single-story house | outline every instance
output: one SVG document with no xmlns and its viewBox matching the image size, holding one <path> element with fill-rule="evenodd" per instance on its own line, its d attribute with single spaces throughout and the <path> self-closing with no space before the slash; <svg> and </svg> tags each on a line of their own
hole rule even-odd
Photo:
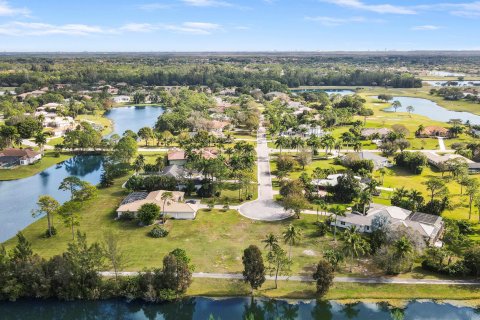
<svg viewBox="0 0 480 320">
<path fill-rule="evenodd" d="M 116 96 L 112 98 L 113 102 L 116 103 L 129 103 L 131 100 L 130 96 L 122 95 L 118 95 L 120 96 Z"/>
<path fill-rule="evenodd" d="M 374 165 L 374 169 L 377 170 L 381 168 L 389 167 L 393 166 L 392 165 L 388 159 L 376 153 L 364 151 L 360 152 L 352 153 L 356 155 L 357 155 L 359 160 L 370 160 L 372 161 Z"/>
<path fill-rule="evenodd" d="M 443 127 L 437 126 L 428 126 L 424 128 L 421 131 L 417 132 L 417 136 L 420 137 L 449 137 L 449 133 L 448 129 Z"/>
<path fill-rule="evenodd" d="M 184 167 L 185 166 L 175 165 L 171 165 L 167 166 L 162 170 L 161 175 L 173 177 L 178 180 L 187 179 L 194 179 L 201 180 L 205 177 L 202 174 L 194 170 L 189 170 Z"/>
<path fill-rule="evenodd" d="M 386 216 L 390 222 L 392 228 L 396 228 L 401 226 L 413 229 L 416 232 L 422 236 L 426 243 L 433 245 L 437 242 L 443 231 L 444 225 L 443 219 L 439 216 L 417 212 L 413 212 L 396 206 L 386 206 L 375 204 L 373 204 L 373 207 L 364 215 L 360 213 L 349 213 L 344 217 L 338 217 L 337 219 L 336 226 L 342 228 L 349 228 L 352 226 L 356 226 L 359 232 L 368 233 L 372 233 L 372 222 L 375 217 L 381 215 Z"/>
<path fill-rule="evenodd" d="M 439 155 L 438 153 L 431 151 L 427 152 L 423 152 L 426 157 L 429 164 L 439 169 L 441 165 L 450 160 L 457 159 L 462 159 L 466 164 L 475 163 L 469 159 L 462 156 L 458 154 L 448 153 L 443 155 Z"/>
<path fill-rule="evenodd" d="M 11 167 L 19 165 L 28 165 L 34 163 L 39 160 L 40 160 L 42 156 L 41 153 L 35 151 L 31 149 L 22 149 L 8 148 L 0 151 L 0 167 L 6 168 L 7 167 Z"/>
<path fill-rule="evenodd" d="M 170 191 L 174 197 L 164 203 L 162 196 L 165 192 L 170 192 L 163 190 L 159 190 L 148 193 L 144 192 L 134 192 L 132 193 L 124 199 L 117 210 L 117 217 L 119 218 L 125 214 L 132 214 L 136 216 L 138 211 L 142 205 L 149 203 L 155 204 L 159 206 L 163 214 L 165 214 L 175 219 L 188 220 L 193 220 L 196 216 L 197 208 L 194 204 L 184 203 L 184 192 L 176 191 Z"/>
<path fill-rule="evenodd" d="M 336 186 L 338 183 L 338 178 L 344 176 L 344 174 L 331 174 L 333 175 L 328 175 L 326 179 L 313 179 L 312 182 L 313 185 L 322 188 L 326 188 L 330 186 Z M 355 179 L 361 182 L 362 178 L 358 176 L 354 176 Z"/>
<path fill-rule="evenodd" d="M 176 165 L 181 166 L 185 165 L 187 160 L 186 155 L 184 150 L 178 149 L 173 149 L 169 151 L 168 150 L 167 156 L 168 164 L 171 165 Z"/>
<path fill-rule="evenodd" d="M 374 136 L 378 135 L 378 138 L 382 139 L 383 138 L 389 134 L 393 130 L 386 128 L 364 128 L 361 132 L 361 134 L 362 138 L 367 139 L 369 139 L 373 137 Z"/>
</svg>

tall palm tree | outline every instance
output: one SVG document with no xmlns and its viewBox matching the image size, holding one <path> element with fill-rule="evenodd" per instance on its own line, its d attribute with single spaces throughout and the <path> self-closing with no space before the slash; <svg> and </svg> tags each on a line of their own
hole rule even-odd
<svg viewBox="0 0 480 320">
<path fill-rule="evenodd" d="M 269 233 L 264 240 L 261 241 L 264 243 L 265 243 L 265 248 L 269 248 L 269 251 L 271 251 L 275 248 L 274 247 L 278 245 L 278 239 L 273 233 Z"/>
<path fill-rule="evenodd" d="M 345 210 L 341 207 L 337 205 L 332 207 L 331 207 L 329 211 L 334 217 L 334 239 L 335 243 L 337 241 L 336 236 L 337 226 L 336 228 L 337 222 L 338 215 L 339 216 L 345 216 Z"/>
<path fill-rule="evenodd" d="M 144 155 L 141 154 L 135 159 L 134 164 L 134 168 L 136 172 L 138 172 L 142 170 L 145 166 L 145 159 Z"/>
<path fill-rule="evenodd" d="M 283 238 L 286 244 L 289 244 L 289 260 L 291 256 L 291 251 L 292 245 L 294 245 L 299 240 L 301 236 L 301 232 L 292 224 L 291 223 L 283 233 Z"/>
<path fill-rule="evenodd" d="M 166 217 L 165 207 L 169 200 L 173 199 L 173 193 L 170 191 L 164 191 L 161 196 L 161 200 L 163 201 L 162 212 L 162 221 L 165 225 Z"/>
<path fill-rule="evenodd" d="M 364 216 L 366 213 L 366 209 L 368 205 L 369 207 L 372 200 L 372 193 L 368 190 L 366 189 L 362 191 L 359 196 L 359 203 L 362 207 L 363 213 Z"/>
<path fill-rule="evenodd" d="M 35 143 L 39 146 L 41 154 L 43 155 L 44 153 L 44 147 L 47 142 L 46 135 L 42 132 L 40 132 L 36 134 L 35 139 Z"/>
<path fill-rule="evenodd" d="M 352 226 L 343 233 L 342 238 L 344 242 L 343 249 L 345 251 L 346 255 L 350 256 L 351 261 L 350 268 L 351 273 L 353 268 L 354 257 L 358 257 L 360 254 L 364 254 L 367 248 L 367 242 L 363 238 L 358 232 L 356 226 Z"/>
<path fill-rule="evenodd" d="M 325 148 L 325 156 L 327 157 L 329 149 L 331 151 L 332 149 L 335 145 L 335 139 L 332 135 L 328 134 L 325 135 L 321 137 L 321 146 Z"/>
<path fill-rule="evenodd" d="M 412 255 L 414 252 L 414 248 L 410 240 L 403 236 L 403 237 L 397 240 L 394 244 L 395 255 L 399 258 L 397 259 L 403 259 L 407 257 Z M 412 264 L 410 264 L 410 271 L 412 267 Z"/>
<path fill-rule="evenodd" d="M 276 139 L 275 143 L 276 149 L 277 147 L 280 151 L 280 155 L 282 153 L 282 149 L 287 147 L 289 144 L 288 138 L 283 136 L 281 136 Z"/>
</svg>

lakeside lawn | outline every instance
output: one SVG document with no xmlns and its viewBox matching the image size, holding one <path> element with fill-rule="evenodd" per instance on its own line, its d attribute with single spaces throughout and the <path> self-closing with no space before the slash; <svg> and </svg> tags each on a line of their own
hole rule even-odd
<svg viewBox="0 0 480 320">
<path fill-rule="evenodd" d="M 31 165 L 21 166 L 16 167 L 12 169 L 0 169 L 0 181 L 13 180 L 26 178 L 34 175 L 56 164 L 69 159 L 73 155 L 66 153 L 61 153 L 59 157 L 55 157 L 53 151 L 46 151 L 44 155 L 41 160 L 36 163 Z"/>
<path fill-rule="evenodd" d="M 395 305 L 402 302 L 397 300 L 431 299 L 440 300 L 469 300 L 469 303 L 477 306 L 480 301 L 480 287 L 476 286 L 434 285 L 417 284 L 413 285 L 391 284 L 370 284 L 348 283 L 335 283 L 323 299 L 328 300 L 341 300 L 350 302 L 363 301 L 392 301 Z M 238 296 L 249 296 L 251 292 L 250 286 L 241 280 L 214 279 L 195 278 L 186 295 L 193 296 L 227 297 Z M 315 286 L 314 282 L 278 281 L 278 289 L 274 289 L 274 281 L 266 281 L 260 289 L 255 291 L 256 296 L 272 298 L 311 299 L 316 298 Z"/>
<path fill-rule="evenodd" d="M 113 187 L 106 189 L 101 189 L 97 198 L 86 203 L 81 212 L 82 218 L 79 229 L 86 233 L 89 241 L 101 241 L 106 231 L 111 230 L 118 233 L 121 246 L 125 251 L 128 258 L 127 270 L 140 270 L 146 267 L 156 267 L 160 265 L 164 255 L 176 248 L 184 248 L 191 257 L 197 271 L 210 272 L 240 272 L 242 268 L 241 257 L 244 248 L 251 244 L 255 244 L 263 248 L 261 241 L 268 233 L 272 232 L 280 237 L 285 228 L 291 223 L 299 227 L 303 232 L 303 238 L 299 245 L 292 247 L 292 256 L 294 260 L 292 271 L 297 274 L 309 272 L 321 255 L 322 248 L 331 245 L 331 237 L 320 238 L 316 236 L 315 215 L 306 215 L 299 219 L 290 219 L 285 221 L 269 223 L 249 220 L 232 210 L 225 212 L 218 210 L 200 210 L 194 221 L 169 220 L 167 224 L 170 234 L 164 239 L 154 239 L 147 236 L 148 231 L 153 227 L 140 227 L 130 221 L 114 221 L 115 209 L 127 193 L 121 186 L 125 179 L 118 179 Z M 62 253 L 71 239 L 71 235 L 68 228 L 64 227 L 58 217 L 54 221 L 60 233 L 53 238 L 48 239 L 41 237 L 46 228 L 46 220 L 42 219 L 30 225 L 23 231 L 28 240 L 32 242 L 32 249 L 37 253 L 46 258 Z M 6 242 L 7 249 L 13 247 L 16 239 L 12 239 Z M 312 250 L 314 256 L 304 253 L 305 250 Z"/>
</svg>

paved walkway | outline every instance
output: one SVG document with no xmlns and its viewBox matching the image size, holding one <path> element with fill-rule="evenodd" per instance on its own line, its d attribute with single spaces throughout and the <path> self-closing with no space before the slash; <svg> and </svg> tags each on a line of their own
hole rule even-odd
<svg viewBox="0 0 480 320">
<path fill-rule="evenodd" d="M 393 277 L 389 278 L 385 277 L 373 277 L 369 278 L 349 277 L 335 277 L 333 282 L 346 283 L 384 284 L 407 284 L 416 285 L 420 284 L 437 285 L 463 285 L 480 286 L 480 282 L 472 280 L 449 280 L 427 279 L 417 279 Z M 224 279 L 231 279 L 238 280 L 243 279 L 243 275 L 240 273 L 207 273 L 199 272 L 191 274 L 193 278 Z M 315 281 L 310 276 L 291 275 L 293 276 L 279 276 L 277 280 L 286 281 L 311 282 Z M 119 276 L 134 276 L 138 274 L 138 272 L 119 272 Z M 115 275 L 112 271 L 99 272 L 102 276 L 111 277 Z M 275 277 L 266 275 L 266 280 L 274 280 Z"/>
<path fill-rule="evenodd" d="M 272 186 L 272 178 L 270 170 L 269 149 L 267 144 L 265 127 L 261 126 L 258 131 L 257 136 L 257 145 L 256 149 L 257 153 L 258 177 L 258 198 L 253 201 L 245 203 L 239 207 L 240 214 L 250 219 L 254 220 L 273 221 L 283 220 L 293 215 L 289 212 L 285 212 L 282 206 L 277 203 L 274 199 L 274 194 Z"/>
<path fill-rule="evenodd" d="M 440 151 L 444 152 L 445 150 L 446 152 L 446 148 L 444 142 L 444 138 L 442 137 L 436 137 L 438 138 L 439 150 Z"/>
</svg>

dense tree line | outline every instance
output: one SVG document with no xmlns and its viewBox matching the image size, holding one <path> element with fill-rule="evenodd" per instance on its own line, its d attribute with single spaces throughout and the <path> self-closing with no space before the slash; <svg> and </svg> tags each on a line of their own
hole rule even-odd
<svg viewBox="0 0 480 320">
<path fill-rule="evenodd" d="M 9 252 L 2 246 L 0 250 L 0 300 L 9 300 L 13 301 L 22 298 L 32 298 L 41 299 L 56 298 L 62 300 L 86 299 L 91 300 L 118 297 L 125 297 L 131 299 L 140 299 L 150 302 L 160 302 L 178 299 L 183 296 L 191 283 L 191 279 L 193 268 L 184 250 L 176 249 L 164 257 L 162 267 L 150 270 L 145 270 L 136 276 L 128 277 L 103 278 L 100 272 L 106 268 L 114 268 L 116 276 L 118 272 L 121 253 L 118 249 L 113 251 L 112 241 L 107 238 L 104 243 L 88 243 L 85 234 L 78 232 L 76 240 L 69 243 L 66 251 L 47 260 L 34 253 L 29 242 L 21 233 L 17 234 L 17 245 Z"/>
<path fill-rule="evenodd" d="M 161 57 L 144 57 L 140 59 L 110 56 L 102 58 L 102 63 L 96 58 L 88 57 L 72 59 L 65 57 L 32 57 L 24 59 L 4 59 L 4 67 L 16 71 L 0 73 L 0 85 L 5 86 L 20 86 L 27 83 L 40 87 L 46 85 L 58 83 L 80 84 L 91 85 L 103 80 L 110 83 L 125 82 L 131 85 L 167 86 L 174 85 L 205 85 L 213 88 L 228 87 L 260 88 L 263 92 L 276 91 L 284 91 L 289 87 L 297 87 L 303 85 L 343 85 L 366 86 L 421 87 L 421 81 L 408 73 L 393 72 L 371 66 L 358 67 L 350 61 L 342 65 L 324 64 L 317 59 L 302 59 L 281 57 L 258 63 L 258 57 L 246 57 L 242 59 L 217 58 L 213 57 L 202 59 L 195 57 L 178 59 Z"/>
</svg>

